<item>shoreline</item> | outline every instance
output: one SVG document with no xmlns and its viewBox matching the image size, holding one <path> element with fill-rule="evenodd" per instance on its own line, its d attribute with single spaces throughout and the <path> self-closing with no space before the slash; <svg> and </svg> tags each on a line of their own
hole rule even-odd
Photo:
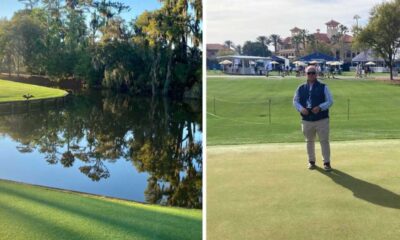
<svg viewBox="0 0 400 240">
<path fill-rule="evenodd" d="M 134 204 L 142 205 L 150 207 L 157 207 L 175 209 L 189 210 L 198 211 L 202 211 L 202 209 L 191 208 L 187 208 L 174 206 L 167 206 L 147 203 L 133 200 L 103 195 L 83 192 L 74 190 L 65 189 L 54 187 L 52 187 L 36 184 L 27 183 L 18 181 L 0 178 L 0 182 L 4 182 L 8 183 L 17 184 L 22 186 L 33 187 L 37 187 L 42 189 L 43 190 L 47 190 L 56 192 L 76 195 L 82 197 L 87 197 L 96 199 L 100 199 L 112 201 L 122 202 Z"/>
</svg>

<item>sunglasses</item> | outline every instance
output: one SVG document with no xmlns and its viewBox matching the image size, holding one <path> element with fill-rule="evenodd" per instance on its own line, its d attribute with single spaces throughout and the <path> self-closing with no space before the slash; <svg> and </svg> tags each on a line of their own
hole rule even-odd
<svg viewBox="0 0 400 240">
<path fill-rule="evenodd" d="M 307 75 L 315 75 L 317 73 L 315 72 L 308 72 Z"/>
</svg>

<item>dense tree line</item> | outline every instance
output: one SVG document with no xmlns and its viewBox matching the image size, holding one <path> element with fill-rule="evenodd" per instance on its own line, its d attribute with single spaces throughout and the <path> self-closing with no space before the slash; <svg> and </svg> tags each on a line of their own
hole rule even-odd
<svg viewBox="0 0 400 240">
<path fill-rule="evenodd" d="M 202 9 L 201 0 L 162 0 L 160 9 L 143 13 L 130 23 L 120 16 L 131 9 L 122 2 L 107 0 L 19 0 L 25 4 L 26 8 L 15 13 L 11 19 L 0 19 L 0 70 L 19 75 L 20 72 L 45 75 L 54 80 L 64 79 L 81 80 L 90 87 L 101 86 L 119 91 L 128 91 L 136 94 L 159 95 L 157 94 L 183 96 L 185 92 L 193 95 L 201 96 L 201 54 L 200 47 L 202 36 L 201 24 L 202 18 Z"/>
</svg>

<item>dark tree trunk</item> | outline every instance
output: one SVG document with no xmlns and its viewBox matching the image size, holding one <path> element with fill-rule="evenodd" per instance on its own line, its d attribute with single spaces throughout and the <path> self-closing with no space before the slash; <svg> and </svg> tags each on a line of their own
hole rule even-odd
<svg viewBox="0 0 400 240">
<path fill-rule="evenodd" d="M 393 80 L 393 65 L 392 54 L 393 53 L 389 52 L 389 59 L 388 64 L 390 72 L 390 80 Z"/>
<path fill-rule="evenodd" d="M 169 91 L 169 87 L 171 79 L 171 72 L 172 58 L 173 58 L 171 55 L 168 61 L 167 70 L 166 79 L 164 83 L 163 91 L 163 95 L 166 96 L 168 95 Z"/>
</svg>

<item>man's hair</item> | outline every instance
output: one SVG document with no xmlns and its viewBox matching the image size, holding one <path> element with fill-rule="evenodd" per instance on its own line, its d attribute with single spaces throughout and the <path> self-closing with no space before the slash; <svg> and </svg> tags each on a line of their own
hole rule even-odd
<svg viewBox="0 0 400 240">
<path fill-rule="evenodd" d="M 312 69 L 316 72 L 317 72 L 317 68 L 315 66 L 311 65 L 309 66 L 307 66 L 305 70 L 306 73 L 310 72 L 308 71 Z"/>
</svg>

